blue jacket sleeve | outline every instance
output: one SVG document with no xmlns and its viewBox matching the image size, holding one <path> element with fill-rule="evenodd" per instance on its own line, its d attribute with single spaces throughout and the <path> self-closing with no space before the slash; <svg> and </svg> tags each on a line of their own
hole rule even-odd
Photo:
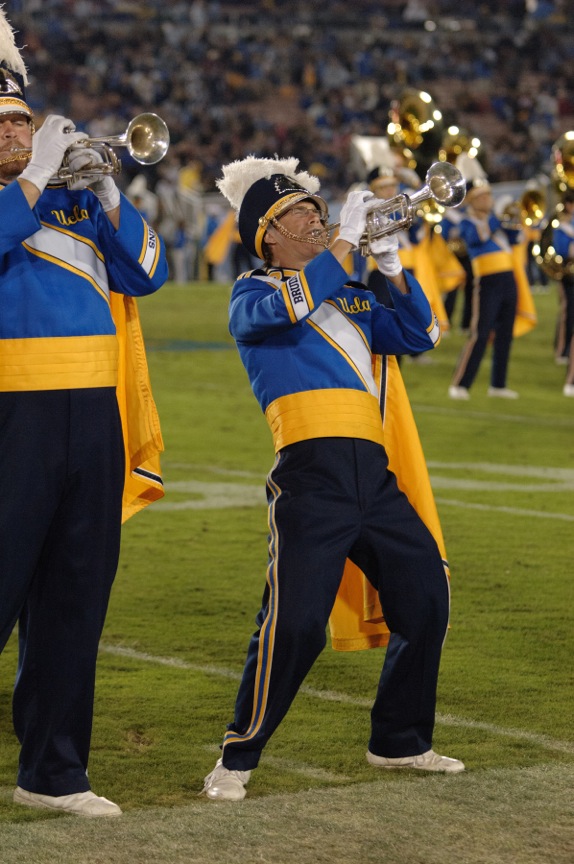
<svg viewBox="0 0 574 864">
<path fill-rule="evenodd" d="M 135 296 L 141 296 L 155 292 L 163 285 L 168 277 L 168 268 L 164 242 L 145 220 L 137 209 L 125 196 L 121 193 L 120 210 L 120 224 L 117 232 L 98 203 L 98 211 L 96 217 L 96 230 L 106 257 L 106 267 L 110 281 L 110 287 L 114 292 Z"/>
<path fill-rule="evenodd" d="M 411 273 L 404 271 L 410 293 L 404 295 L 387 279 L 394 306 L 393 309 L 374 303 L 373 308 L 372 335 L 372 349 L 374 353 L 389 354 L 420 353 L 436 347 L 440 341 L 440 327 L 420 284 Z"/>
</svg>

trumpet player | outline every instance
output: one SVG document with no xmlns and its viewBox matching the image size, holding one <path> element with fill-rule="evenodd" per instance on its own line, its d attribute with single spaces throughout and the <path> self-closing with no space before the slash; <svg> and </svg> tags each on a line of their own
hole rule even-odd
<svg viewBox="0 0 574 864">
<path fill-rule="evenodd" d="M 388 282 L 395 309 L 380 305 L 361 283 L 350 283 L 342 262 L 359 245 L 374 196 L 365 190 L 350 192 L 341 211 L 339 235 L 331 245 L 326 227 L 327 205 L 318 194 L 319 180 L 305 171 L 297 172 L 298 160 L 248 158 L 225 166 L 218 186 L 237 213 L 241 240 L 254 257 L 264 259 L 261 267 L 240 276 L 232 289 L 229 324 L 253 389 L 270 426 L 277 456 L 268 480 L 270 555 L 263 604 L 257 618 L 259 629 L 252 637 L 232 720 L 224 737 L 222 757 L 205 780 L 204 793 L 212 800 L 239 800 L 268 740 L 283 719 L 304 678 L 326 643 L 325 631 L 349 557 L 361 569 L 378 595 L 391 636 L 372 713 L 372 732 L 366 759 L 375 769 L 404 768 L 450 773 L 464 770 L 463 762 L 436 754 L 432 749 L 438 667 L 449 614 L 448 579 L 438 541 L 397 483 L 389 463 L 392 437 L 381 411 L 391 411 L 392 389 L 372 353 L 392 355 L 430 350 L 439 342 L 439 328 L 420 285 L 400 264 L 396 235 L 374 240 L 371 251 Z M 354 572 L 350 585 L 363 608 L 363 584 Z M 399 434 L 402 464 L 410 462 L 407 442 Z"/>
<path fill-rule="evenodd" d="M 121 509 L 127 493 L 137 495 L 135 475 L 117 394 L 120 347 L 116 333 L 129 309 L 131 336 L 138 339 L 132 298 L 157 291 L 168 275 L 162 242 L 119 191 L 112 177 L 103 176 L 90 184 L 80 178 L 72 191 L 56 179 L 66 152 L 74 172 L 99 156 L 80 144 L 83 138 L 68 118 L 52 115 L 34 132 L 34 118 L 25 98 L 26 70 L 14 42 L 12 29 L 1 13 L 0 24 L 0 470 L 3 492 L 0 502 L 0 651 L 18 623 L 19 663 L 13 698 L 14 729 L 21 745 L 14 801 L 18 804 L 90 817 L 118 816 L 121 807 L 91 790 L 87 772 L 91 734 L 97 650 L 118 561 L 122 519 L 137 507 L 135 498 L 130 498 L 130 512 Z M 153 404 L 149 401 L 141 424 L 157 423 Z M 161 475 L 149 482 L 160 493 Z M 145 363 L 140 356 L 140 372 L 145 375 Z"/>
</svg>

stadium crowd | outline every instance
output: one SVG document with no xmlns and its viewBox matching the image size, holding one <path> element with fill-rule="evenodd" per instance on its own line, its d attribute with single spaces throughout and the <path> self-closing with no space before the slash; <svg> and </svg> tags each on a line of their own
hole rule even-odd
<svg viewBox="0 0 574 864">
<path fill-rule="evenodd" d="M 222 163 L 253 153 L 262 156 L 297 154 L 303 165 L 321 175 L 323 187 L 334 197 L 356 182 L 348 152 L 351 135 L 385 135 L 390 103 L 406 85 L 430 91 L 447 122 L 456 122 L 482 138 L 490 182 L 527 179 L 546 167 L 551 147 L 558 134 L 574 124 L 573 26 L 564 0 L 483 0 L 477 4 L 468 0 L 359 0 L 310 5 L 306 0 L 264 0 L 237 5 L 213 0 L 121 0 L 14 0 L 9 9 L 34 84 L 30 89 L 38 117 L 52 111 L 73 117 L 77 126 L 93 135 L 121 133 L 135 113 L 153 109 L 167 121 L 173 141 L 168 164 L 187 169 L 187 182 L 203 191 L 212 191 Z M 126 162 L 125 185 L 138 169 Z"/>
</svg>

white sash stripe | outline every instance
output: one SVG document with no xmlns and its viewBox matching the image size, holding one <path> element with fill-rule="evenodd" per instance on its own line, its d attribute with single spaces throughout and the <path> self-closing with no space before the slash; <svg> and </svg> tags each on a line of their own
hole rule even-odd
<svg viewBox="0 0 574 864">
<path fill-rule="evenodd" d="M 342 312 L 332 304 L 324 302 L 312 314 L 310 318 L 335 344 L 339 346 L 350 359 L 367 385 L 369 392 L 378 397 L 378 389 L 373 377 L 372 368 L 372 355 L 361 334 Z"/>
<path fill-rule="evenodd" d="M 433 345 L 437 343 L 440 335 L 440 328 L 436 316 L 433 316 L 434 322 L 431 328 L 428 332 L 428 334 L 433 343 Z"/>
<path fill-rule="evenodd" d="M 252 278 L 257 279 L 266 283 L 271 283 L 277 288 L 281 288 L 283 284 L 282 280 L 271 276 L 253 275 Z"/>
<path fill-rule="evenodd" d="M 157 249 L 159 241 L 155 232 L 146 223 L 147 236 L 142 259 L 140 263 L 145 272 L 149 276 L 154 266 L 157 255 Z"/>
<path fill-rule="evenodd" d="M 297 274 L 290 277 L 283 283 L 289 295 L 291 302 L 294 315 L 298 321 L 306 317 L 310 313 L 310 308 L 301 281 L 300 276 Z"/>
<path fill-rule="evenodd" d="M 48 255 L 65 263 L 73 262 L 73 268 L 82 272 L 91 280 L 95 282 L 104 294 L 109 298 L 110 292 L 105 263 L 98 257 L 90 244 L 81 239 L 44 226 L 26 240 L 26 245 L 44 255 Z"/>
</svg>

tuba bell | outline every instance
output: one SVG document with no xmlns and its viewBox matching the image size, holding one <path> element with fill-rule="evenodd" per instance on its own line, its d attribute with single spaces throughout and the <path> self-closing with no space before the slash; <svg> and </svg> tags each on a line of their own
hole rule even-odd
<svg viewBox="0 0 574 864">
<path fill-rule="evenodd" d="M 519 199 L 511 202 L 503 209 L 499 216 L 501 222 L 504 228 L 518 230 L 525 228 L 536 228 L 541 224 L 544 218 L 547 204 L 545 193 L 540 187 L 527 187 Z"/>
<path fill-rule="evenodd" d="M 552 279 L 560 280 L 565 276 L 574 276 L 574 259 L 564 258 L 556 251 L 554 240 L 554 232 L 559 226 L 563 218 L 564 206 L 563 202 L 559 201 L 554 208 L 541 234 L 540 240 L 533 248 L 533 255 L 538 266 Z M 574 189 L 574 131 L 566 131 L 554 143 L 551 149 L 551 159 L 553 166 L 551 173 L 551 179 L 555 192 L 560 196 Z"/>
<path fill-rule="evenodd" d="M 551 278 L 560 281 L 566 276 L 574 277 L 574 259 L 562 257 L 557 251 L 554 244 L 554 232 L 560 225 L 564 209 L 563 203 L 559 203 L 556 207 L 541 235 L 540 240 L 533 248 L 533 255 L 538 266 Z"/>
<path fill-rule="evenodd" d="M 567 131 L 558 138 L 554 143 L 551 149 L 551 160 L 553 164 L 552 179 L 556 188 L 559 193 L 563 193 L 568 189 L 574 189 L 574 131 Z"/>
<path fill-rule="evenodd" d="M 460 157 L 465 154 L 471 159 L 478 159 L 481 164 L 484 162 L 484 154 L 481 140 L 467 130 L 456 125 L 451 125 L 444 131 L 439 151 L 439 160 L 446 161 L 456 165 Z"/>
<path fill-rule="evenodd" d="M 402 143 L 411 150 L 415 150 L 420 147 L 431 132 L 442 132 L 442 115 L 431 96 L 424 91 L 411 88 L 406 88 L 397 100 L 393 100 L 389 114 L 391 118 L 387 128 L 388 135 L 397 143 Z"/>
</svg>

